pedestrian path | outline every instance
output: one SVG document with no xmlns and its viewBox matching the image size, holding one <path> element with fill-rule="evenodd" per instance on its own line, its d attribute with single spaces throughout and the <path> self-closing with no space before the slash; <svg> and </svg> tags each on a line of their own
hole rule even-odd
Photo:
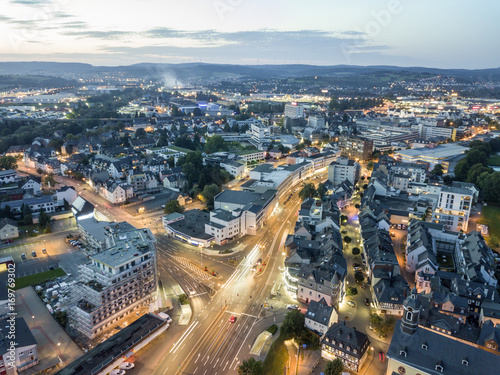
<svg viewBox="0 0 500 375">
<path fill-rule="evenodd" d="M 213 278 L 213 276 L 207 272 L 201 269 L 197 266 L 193 264 L 187 259 L 186 258 L 173 255 L 170 256 L 175 259 L 181 266 L 182 267 L 186 268 L 192 271 L 203 280 L 209 280 Z"/>
</svg>

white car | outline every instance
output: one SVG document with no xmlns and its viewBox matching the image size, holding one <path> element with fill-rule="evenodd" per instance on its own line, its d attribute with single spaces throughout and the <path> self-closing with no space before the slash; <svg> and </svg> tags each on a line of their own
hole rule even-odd
<svg viewBox="0 0 500 375">
<path fill-rule="evenodd" d="M 194 289 L 190 287 L 191 288 L 188 288 L 190 296 L 191 295 L 197 294 L 196 293 Z"/>
<path fill-rule="evenodd" d="M 291 304 L 289 304 L 288 306 L 287 304 L 287 309 L 294 310 L 299 309 L 299 306 Z"/>
<path fill-rule="evenodd" d="M 134 368 L 135 365 L 132 363 L 128 362 L 124 362 L 119 365 L 119 369 L 126 370 L 128 370 Z"/>
<path fill-rule="evenodd" d="M 346 301 L 346 305 L 347 304 L 352 307 L 355 307 L 355 303 L 352 301 Z"/>
<path fill-rule="evenodd" d="M 115 369 L 110 372 L 110 375 L 125 375 L 126 373 L 126 371 L 122 369 Z"/>
</svg>

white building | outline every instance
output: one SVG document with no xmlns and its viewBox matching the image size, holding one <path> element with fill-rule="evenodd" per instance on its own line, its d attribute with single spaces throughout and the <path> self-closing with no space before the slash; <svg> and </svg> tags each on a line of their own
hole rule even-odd
<svg viewBox="0 0 500 375">
<path fill-rule="evenodd" d="M 22 371 L 31 368 L 39 363 L 37 347 L 37 342 L 30 330 L 24 318 L 16 318 L 12 316 L 0 322 L 0 374 L 4 375 L 16 375 Z M 13 340 L 9 338 L 11 332 L 15 332 L 15 345 L 12 345 Z M 13 350 L 9 350 L 13 346 Z"/>
<path fill-rule="evenodd" d="M 473 201 L 473 192 L 466 188 L 451 187 L 445 186 L 441 190 L 439 197 L 432 216 L 432 221 L 438 223 L 442 223 L 447 230 L 467 232 L 469 219 Z"/>
<path fill-rule="evenodd" d="M 328 168 L 328 179 L 333 185 L 338 185 L 347 180 L 353 184 L 353 185 L 359 180 L 360 170 L 361 169 L 359 163 L 349 159 L 345 158 L 338 158 L 336 162 L 331 163 Z"/>
<path fill-rule="evenodd" d="M 229 161 L 225 162 L 221 162 L 220 167 L 224 169 L 229 173 L 237 178 L 242 177 L 245 173 L 246 170 L 245 165 L 239 162 L 232 161 Z"/>
<path fill-rule="evenodd" d="M 285 117 L 294 118 L 303 118 L 304 116 L 304 106 L 300 105 L 295 102 L 290 103 L 292 104 L 286 104 L 285 107 L 284 113 Z"/>
<path fill-rule="evenodd" d="M 134 230 L 118 230 L 107 238 L 108 249 L 90 257 L 90 263 L 80 266 L 78 283 L 74 285 L 73 294 L 74 302 L 69 312 L 70 320 L 78 332 L 89 339 L 94 339 L 113 327 L 121 320 L 141 309 L 149 309 L 149 305 L 156 300 L 157 273 L 155 244 L 156 240 L 149 229 Z"/>
</svg>

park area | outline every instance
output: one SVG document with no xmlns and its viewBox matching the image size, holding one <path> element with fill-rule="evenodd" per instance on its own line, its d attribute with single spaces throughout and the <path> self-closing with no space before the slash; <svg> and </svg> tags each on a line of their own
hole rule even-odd
<svg viewBox="0 0 500 375">
<path fill-rule="evenodd" d="M 491 248 L 498 251 L 500 248 L 500 207 L 496 206 L 489 205 L 487 206 L 483 205 L 481 209 L 481 218 L 479 221 L 480 224 L 484 224 L 488 226 L 489 235 L 486 239 Z"/>
<path fill-rule="evenodd" d="M 64 276 L 67 274 L 60 268 L 38 273 L 32 275 L 16 278 L 15 290 L 24 288 L 28 286 L 32 286 L 40 284 L 58 277 Z"/>
</svg>

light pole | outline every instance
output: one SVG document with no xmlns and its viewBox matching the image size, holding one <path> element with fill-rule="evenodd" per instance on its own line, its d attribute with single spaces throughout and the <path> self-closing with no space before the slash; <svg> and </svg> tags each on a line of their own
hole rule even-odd
<svg viewBox="0 0 500 375">
<path fill-rule="evenodd" d="M 61 354 L 60 349 L 60 345 L 62 344 L 58 343 L 57 345 L 58 347 L 58 351 L 60 357 Z"/>
<path fill-rule="evenodd" d="M 36 323 L 34 314 L 32 317 L 33 321 L 33 327 L 35 327 L 35 323 Z"/>
<path fill-rule="evenodd" d="M 220 289 L 221 296 L 220 297 L 221 311 L 222 309 L 222 288 L 220 283 L 218 283 L 218 285 Z"/>
</svg>

